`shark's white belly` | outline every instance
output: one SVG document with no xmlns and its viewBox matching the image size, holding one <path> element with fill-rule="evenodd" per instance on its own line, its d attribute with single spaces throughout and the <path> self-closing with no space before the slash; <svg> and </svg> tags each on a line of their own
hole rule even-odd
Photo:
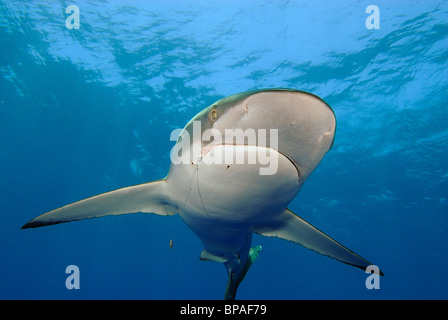
<svg viewBox="0 0 448 320">
<path fill-rule="evenodd" d="M 253 146 L 233 145 L 219 145 L 208 151 L 197 164 L 184 164 L 172 165 L 167 181 L 169 187 L 175 198 L 182 218 L 185 222 L 199 237 L 208 251 L 222 256 L 234 253 L 242 247 L 244 241 L 253 228 L 262 223 L 271 220 L 273 215 L 283 212 L 299 190 L 302 183 L 297 170 L 293 163 L 287 158 L 273 149 Z M 265 170 L 264 175 L 260 174 L 260 168 L 268 168 L 272 171 Z"/>
</svg>

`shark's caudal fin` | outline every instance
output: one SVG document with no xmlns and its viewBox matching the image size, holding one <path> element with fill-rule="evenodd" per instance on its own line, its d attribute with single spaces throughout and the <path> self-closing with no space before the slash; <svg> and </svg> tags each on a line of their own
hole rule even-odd
<svg viewBox="0 0 448 320">
<path fill-rule="evenodd" d="M 297 243 L 305 247 L 321 254 L 335 259 L 346 264 L 351 265 L 366 270 L 367 265 L 368 266 L 373 264 L 371 263 L 345 247 L 330 237 L 319 230 L 296 215 L 288 209 L 285 209 L 274 221 L 270 221 L 270 225 L 265 227 L 260 227 L 254 230 L 256 233 L 264 236 L 277 237 Z"/>
<path fill-rule="evenodd" d="M 236 295 L 237 288 L 244 278 L 250 268 L 262 250 L 262 246 L 257 246 L 250 249 L 249 252 L 248 257 L 244 266 L 238 273 L 233 272 L 229 272 L 228 280 L 226 288 L 225 296 L 225 300 L 234 300 Z"/>
<path fill-rule="evenodd" d="M 171 203 L 169 191 L 165 179 L 148 183 L 129 187 L 116 190 L 79 201 L 41 215 L 35 218 L 24 225 L 22 229 L 39 227 L 49 225 L 73 221 L 110 215 L 117 215 L 142 212 L 143 213 L 154 213 L 160 215 L 173 215 L 178 212 L 177 208 Z"/>
</svg>

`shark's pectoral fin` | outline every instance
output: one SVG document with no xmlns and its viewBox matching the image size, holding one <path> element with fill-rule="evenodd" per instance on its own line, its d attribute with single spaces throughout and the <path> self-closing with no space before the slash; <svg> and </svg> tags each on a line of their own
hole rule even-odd
<svg viewBox="0 0 448 320">
<path fill-rule="evenodd" d="M 160 215 L 175 215 L 178 211 L 176 206 L 172 204 L 170 192 L 166 184 L 166 179 L 124 188 L 113 191 L 82 200 L 38 216 L 24 225 L 22 229 L 39 227 L 49 225 L 73 221 L 110 215 L 117 215 L 142 212 L 143 213 L 154 213 Z"/>
<path fill-rule="evenodd" d="M 261 226 L 256 228 L 255 232 L 261 235 L 271 237 L 277 237 L 297 243 L 305 247 L 321 254 L 335 259 L 339 261 L 365 270 L 367 266 L 372 265 L 371 263 L 345 247 L 307 222 L 296 215 L 288 209 L 285 209 L 274 221 L 270 221 L 269 226 Z"/>
</svg>

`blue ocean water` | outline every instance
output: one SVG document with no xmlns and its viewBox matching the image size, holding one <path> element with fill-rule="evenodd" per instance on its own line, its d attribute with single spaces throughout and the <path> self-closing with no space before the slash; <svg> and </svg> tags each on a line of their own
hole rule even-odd
<svg viewBox="0 0 448 320">
<path fill-rule="evenodd" d="M 283 240 L 254 236 L 253 245 L 263 245 L 263 250 L 238 290 L 238 299 L 447 299 L 448 220 L 448 3 L 442 0 L 408 1 L 254 1 L 158 1 L 0 1 L 0 299 L 222 299 L 228 275 L 220 263 L 200 262 L 201 242 L 178 218 L 141 214 L 102 218 L 21 231 L 20 226 L 35 216 L 72 202 L 110 190 L 163 178 L 169 171 L 172 129 L 182 128 L 196 113 L 222 97 L 247 90 L 277 87 L 287 87 L 313 92 L 333 107 L 338 121 L 335 144 L 289 206 L 291 210 L 357 253 L 378 265 L 384 272 L 379 289 L 366 289 L 366 273 Z M 67 265 L 80 267 L 80 289 L 66 289 Z M 379 10 L 379 29 L 366 28 L 367 6 L 374 4 Z M 80 29 L 67 29 L 68 5 L 79 7 Z"/>
</svg>

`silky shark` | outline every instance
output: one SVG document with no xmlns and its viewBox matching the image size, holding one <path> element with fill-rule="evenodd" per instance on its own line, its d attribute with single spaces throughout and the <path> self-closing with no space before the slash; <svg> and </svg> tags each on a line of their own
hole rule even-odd
<svg viewBox="0 0 448 320">
<path fill-rule="evenodd" d="M 261 246 L 251 247 L 253 233 L 288 240 L 349 265 L 364 269 L 372 264 L 291 212 L 287 207 L 310 175 L 333 144 L 336 126 L 335 115 L 330 106 L 320 98 L 307 92 L 290 89 L 267 89 L 246 92 L 230 96 L 216 102 L 195 116 L 180 133 L 171 153 L 171 166 L 166 178 L 152 182 L 120 189 L 88 198 L 38 216 L 24 225 L 22 229 L 39 227 L 89 218 L 134 213 L 152 213 L 165 216 L 178 214 L 202 242 L 204 249 L 200 255 L 200 260 L 222 262 L 229 276 L 224 299 L 235 299 L 237 288 L 261 251 Z"/>
</svg>

